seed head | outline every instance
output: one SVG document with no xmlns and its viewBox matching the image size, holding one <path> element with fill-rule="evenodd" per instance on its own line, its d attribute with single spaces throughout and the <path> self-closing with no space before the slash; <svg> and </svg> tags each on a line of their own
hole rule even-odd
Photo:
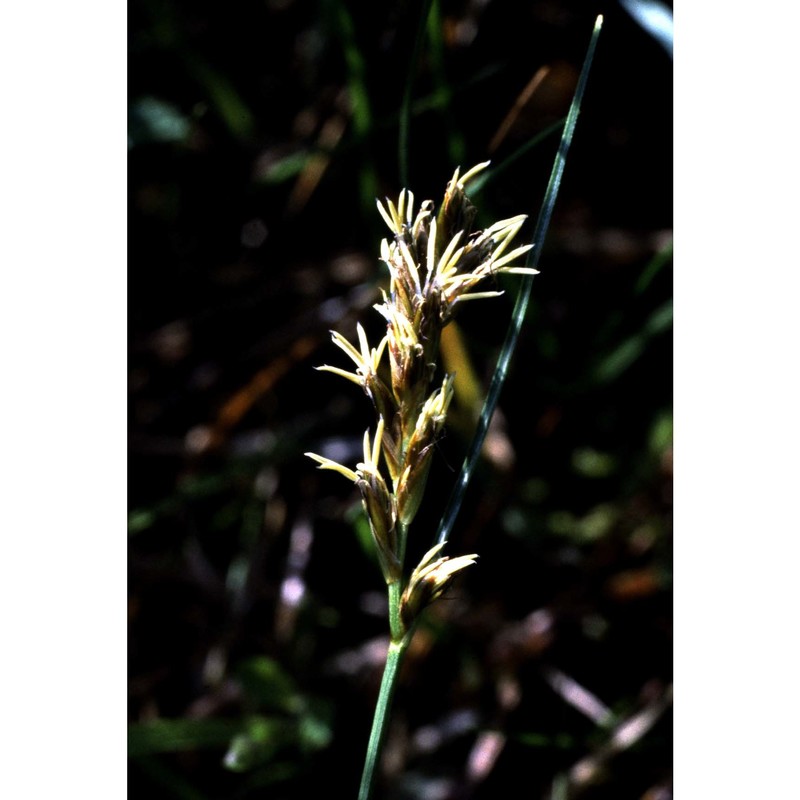
<svg viewBox="0 0 800 800">
<path fill-rule="evenodd" d="M 364 458 L 354 470 L 318 455 L 308 454 L 324 469 L 335 470 L 359 486 L 386 584 L 402 581 L 405 537 L 422 501 L 436 441 L 441 435 L 453 393 L 453 375 L 445 375 L 439 387 L 434 389 L 442 328 L 452 319 L 457 303 L 500 295 L 498 291 L 479 291 L 479 285 L 489 276 L 501 272 L 535 274 L 537 270 L 512 265 L 530 249 L 530 244 L 507 250 L 527 217 L 523 215 L 499 221 L 482 231 L 472 230 L 477 212 L 465 193 L 465 185 L 488 165 L 488 161 L 469 170 L 462 176 L 457 168 L 449 183 L 437 215 L 432 201 L 425 200 L 415 212 L 414 195 L 403 189 L 396 201 L 377 202 L 378 210 L 392 234 L 381 242 L 380 255 L 390 274 L 389 288 L 375 308 L 386 322 L 386 333 L 376 347 L 370 347 L 363 326 L 357 325 L 358 348 L 338 332 L 332 332 L 333 341 L 355 364 L 354 372 L 328 365 L 318 368 L 338 375 L 360 386 L 373 402 L 379 423 L 372 441 L 367 430 L 364 439 Z M 441 594 L 457 571 L 474 562 L 476 555 L 450 558 L 439 555 L 443 545 L 434 547 L 412 573 L 402 595 L 401 612 L 407 628 L 426 605 Z"/>
<path fill-rule="evenodd" d="M 446 542 L 441 542 L 427 552 L 412 574 L 401 599 L 400 608 L 401 618 L 406 629 L 410 628 L 423 609 L 440 596 L 448 587 L 456 573 L 474 563 L 478 556 L 474 554 L 451 558 L 439 555 Z"/>
</svg>

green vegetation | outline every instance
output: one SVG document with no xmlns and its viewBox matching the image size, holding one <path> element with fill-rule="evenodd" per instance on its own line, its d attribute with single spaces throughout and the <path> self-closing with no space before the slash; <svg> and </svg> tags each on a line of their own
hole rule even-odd
<svg viewBox="0 0 800 800">
<path fill-rule="evenodd" d="M 138 0 L 131 5 L 130 120 L 130 797 L 306 798 L 330 788 L 355 798 L 389 638 L 386 588 L 357 487 L 313 469 L 303 451 L 349 466 L 361 460 L 370 404 L 353 386 L 312 369 L 322 363 L 342 366 L 330 330 L 355 343 L 359 321 L 369 342 L 379 342 L 387 326 L 371 308 L 389 286 L 376 249 L 385 232 L 374 202 L 411 186 L 419 197 L 439 197 L 454 168 L 492 160 L 491 180 L 470 182 L 478 231 L 522 212 L 537 217 L 595 15 L 577 4 L 555 19 L 541 3 L 456 8 L 441 2 L 370 6 L 365 13 L 340 0 L 271 2 L 238 9 Z M 523 784 L 531 797 L 639 797 L 670 788 L 671 610 L 671 67 L 662 49 L 621 12 L 608 14 L 555 208 L 520 335 L 460 513 L 446 533 L 448 555 L 479 553 L 479 563 L 447 582 L 443 595 L 422 614 L 396 674 L 394 711 L 386 724 L 382 762 L 376 758 L 375 797 L 498 797 Z M 425 491 L 406 546 L 407 573 L 429 552 L 473 437 L 521 280 L 494 272 L 480 289 L 504 295 L 464 306 L 441 336 L 444 369 L 455 374 L 446 427 L 437 433 Z"/>
</svg>

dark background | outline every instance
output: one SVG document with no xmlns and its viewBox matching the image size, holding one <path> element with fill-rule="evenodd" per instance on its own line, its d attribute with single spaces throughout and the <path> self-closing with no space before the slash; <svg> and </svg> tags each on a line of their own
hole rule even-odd
<svg viewBox="0 0 800 800">
<path fill-rule="evenodd" d="M 373 414 L 356 386 L 312 368 L 326 363 L 347 368 L 346 357 L 329 342 L 331 327 L 352 338 L 359 319 L 377 344 L 382 322 L 371 306 L 385 280 L 377 249 L 385 231 L 373 201 L 399 192 L 398 125 L 422 4 L 283 1 L 218 4 L 136 0 L 129 5 L 129 428 L 129 641 L 130 797 L 309 798 L 328 788 L 355 796 L 383 660 L 386 630 L 384 591 L 351 484 L 333 473 L 316 471 L 304 451 L 335 453 L 352 465 Z M 566 113 L 597 12 L 606 19 L 523 333 L 500 404 L 498 423 L 452 535 L 450 554 L 478 552 L 480 559 L 427 614 L 404 665 L 377 796 L 391 798 L 667 798 L 671 787 L 672 117 L 670 56 L 616 4 L 492 1 L 438 4 L 414 82 L 408 159 L 410 189 L 438 203 L 452 171 L 491 158 L 497 173 L 474 198 L 483 224 L 518 213 L 537 216 L 559 135 L 519 150 Z M 509 317 L 516 281 L 508 279 L 506 297 L 466 306 L 457 323 L 469 361 L 444 353 L 484 391 Z M 412 555 L 426 550 L 469 440 L 472 399 L 466 391 L 458 398 L 413 532 Z M 514 112 L 515 103 L 540 67 L 549 69 L 535 92 Z"/>
</svg>

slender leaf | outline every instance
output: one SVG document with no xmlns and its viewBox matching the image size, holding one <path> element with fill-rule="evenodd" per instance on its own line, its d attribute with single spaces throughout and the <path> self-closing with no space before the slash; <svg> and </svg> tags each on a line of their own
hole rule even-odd
<svg viewBox="0 0 800 800">
<path fill-rule="evenodd" d="M 512 319 L 493 376 L 470 449 L 462 467 L 460 475 L 441 520 L 436 540 L 440 544 L 447 540 L 461 506 L 486 436 L 491 418 L 499 398 L 526 313 L 534 276 L 526 275 L 521 282 Z M 567 155 L 572 139 L 602 23 L 602 16 L 598 16 L 565 125 L 558 151 L 555 158 L 550 179 L 533 237 L 533 248 L 530 252 L 527 265 L 536 268 L 547 232 L 563 174 Z"/>
</svg>

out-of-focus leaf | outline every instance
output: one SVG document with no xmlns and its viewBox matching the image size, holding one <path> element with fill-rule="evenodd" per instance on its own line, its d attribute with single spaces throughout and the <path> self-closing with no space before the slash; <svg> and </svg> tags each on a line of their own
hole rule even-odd
<svg viewBox="0 0 800 800">
<path fill-rule="evenodd" d="M 267 184 L 280 184 L 294 178 L 303 171 L 308 163 L 309 159 L 313 157 L 313 153 L 305 151 L 298 151 L 287 155 L 270 162 L 264 169 L 259 171 L 258 178 Z"/>
<path fill-rule="evenodd" d="M 575 450 L 572 455 L 572 463 L 575 470 L 582 476 L 593 478 L 601 478 L 606 477 L 614 472 L 616 465 L 614 457 L 607 453 L 603 453 L 588 447 Z"/>
<path fill-rule="evenodd" d="M 332 737 L 332 730 L 329 721 L 315 714 L 305 714 L 300 720 L 299 731 L 300 744 L 307 750 L 316 750 L 324 748 L 330 744 Z"/>
<path fill-rule="evenodd" d="M 301 701 L 298 695 L 293 681 L 276 661 L 264 656 L 256 656 L 243 662 L 238 669 L 238 675 L 245 692 L 251 700 L 257 704 L 260 709 L 285 711 L 289 713 L 296 712 L 300 709 Z"/>
<path fill-rule="evenodd" d="M 671 262 L 673 254 L 673 244 L 671 242 L 654 255 L 645 267 L 635 285 L 635 290 L 637 294 L 642 294 L 649 286 L 657 275 L 665 265 Z"/>
<path fill-rule="evenodd" d="M 672 444 L 673 438 L 673 418 L 671 412 L 665 412 L 658 415 L 655 420 L 650 431 L 649 446 L 651 453 L 657 456 L 661 456 L 668 447 Z"/>
<path fill-rule="evenodd" d="M 515 738 L 516 741 L 527 746 L 537 748 L 547 748 L 570 749 L 576 746 L 577 742 L 573 736 L 567 733 L 560 733 L 553 735 L 535 732 L 521 732 Z"/>
<path fill-rule="evenodd" d="M 254 717 L 249 719 L 246 730 L 234 736 L 224 757 L 223 764 L 227 769 L 237 772 L 243 772 L 251 769 L 272 759 L 277 752 L 283 745 L 293 741 L 295 734 L 290 723 L 284 720 L 261 717 Z"/>
<path fill-rule="evenodd" d="M 176 513 L 187 503 L 196 500 L 202 500 L 227 492 L 240 478 L 250 478 L 266 463 L 270 463 L 273 456 L 271 452 L 251 458 L 238 458 L 225 465 L 222 470 L 207 475 L 189 476 L 178 482 L 174 492 L 169 496 L 151 506 L 134 509 L 129 512 L 128 521 L 129 532 L 131 535 L 140 533 L 150 528 L 161 517 Z M 212 523 L 223 528 L 239 519 L 242 509 L 237 500 L 233 503 L 220 509 Z"/>
<path fill-rule="evenodd" d="M 156 514 L 149 510 L 135 510 L 129 513 L 128 522 L 129 533 L 134 534 L 144 531 L 151 527 L 154 523 L 156 519 Z"/>
<path fill-rule="evenodd" d="M 191 129 L 190 121 L 182 114 L 176 106 L 166 101 L 151 96 L 147 96 L 134 101 L 129 108 L 128 129 L 128 140 L 129 148 L 142 144 L 157 142 L 184 142 L 187 138 Z"/>
<path fill-rule="evenodd" d="M 358 140 L 363 143 L 370 135 L 373 128 L 373 113 L 366 80 L 367 66 L 365 57 L 357 41 L 354 20 L 345 3 L 340 0 L 335 0 L 333 4 L 348 72 L 348 86 L 353 128 Z M 360 162 L 359 187 L 362 209 L 366 215 L 374 210 L 374 200 L 378 195 L 378 181 L 372 157 L 366 151 Z"/>
<path fill-rule="evenodd" d="M 168 792 L 167 796 L 176 800 L 207 800 L 207 795 L 197 789 L 177 770 L 168 765 L 164 759 L 157 756 L 147 756 L 137 758 L 136 765 L 137 770 L 148 776 L 157 786 L 162 787 Z"/>
<path fill-rule="evenodd" d="M 615 380 L 633 364 L 645 351 L 650 339 L 656 335 L 668 330 L 672 324 L 673 314 L 672 301 L 670 300 L 654 311 L 640 331 L 624 341 L 602 360 L 594 372 L 594 381 L 598 383 L 606 383 Z"/>
<path fill-rule="evenodd" d="M 160 719 L 152 721 L 130 724 L 128 730 L 128 756 L 138 756 L 156 753 L 188 751 L 198 749 L 225 746 L 242 727 L 239 721 L 215 719 Z"/>
<path fill-rule="evenodd" d="M 467 157 L 467 147 L 464 132 L 458 124 L 456 115 L 451 112 L 451 105 L 457 89 L 450 82 L 446 67 L 446 45 L 444 33 L 445 27 L 442 16 L 441 3 L 433 2 L 427 18 L 427 33 L 429 45 L 431 68 L 436 88 L 436 92 L 442 99 L 445 112 L 442 116 L 447 132 L 447 145 L 450 164 L 463 164 Z"/>
<path fill-rule="evenodd" d="M 240 139 L 247 139 L 252 136 L 255 128 L 255 120 L 251 111 L 230 81 L 222 74 L 209 64 L 198 57 L 186 53 L 184 59 L 188 70 L 199 83 L 203 86 L 214 108 L 227 127 L 231 134 Z"/>
<path fill-rule="evenodd" d="M 248 718 L 245 729 L 236 734 L 232 739 L 223 760 L 223 765 L 228 769 L 235 772 L 245 772 L 272 761 L 284 747 L 298 747 L 306 751 L 318 750 L 328 745 L 332 735 L 329 723 L 314 713 L 308 712 L 296 720 L 275 717 L 253 716 Z"/>
<path fill-rule="evenodd" d="M 554 512 L 548 515 L 547 522 L 548 527 L 552 533 L 572 539 L 577 542 L 584 543 L 595 541 L 605 536 L 616 522 L 619 516 L 618 508 L 609 502 L 595 506 L 584 516 L 579 518 L 571 512 L 566 510 Z"/>
</svg>

